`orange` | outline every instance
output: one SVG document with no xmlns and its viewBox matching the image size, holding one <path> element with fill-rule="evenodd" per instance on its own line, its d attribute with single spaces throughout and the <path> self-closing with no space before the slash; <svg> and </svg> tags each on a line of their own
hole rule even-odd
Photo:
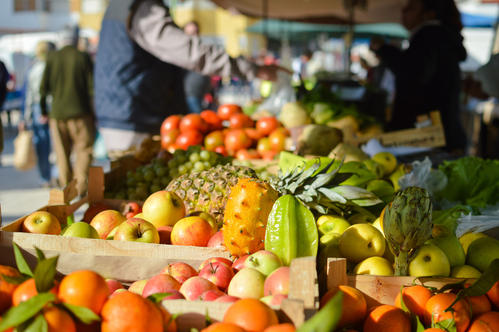
<svg viewBox="0 0 499 332">
<path fill-rule="evenodd" d="M 69 332 L 76 332 L 76 326 L 73 320 L 69 314 L 65 311 L 55 306 L 50 306 L 43 309 L 43 316 L 47 322 L 48 328 L 48 332 L 62 332 L 60 331 Z"/>
<path fill-rule="evenodd" d="M 278 319 L 276 313 L 268 306 L 259 300 L 247 298 L 245 299 L 239 300 L 231 305 L 227 310 L 224 316 L 223 322 L 228 323 L 233 323 L 250 332 L 259 332 L 270 326 L 278 324 Z"/>
<path fill-rule="evenodd" d="M 18 304 L 27 300 L 38 294 L 36 287 L 34 278 L 30 278 L 19 285 L 15 290 L 12 297 L 12 305 L 17 306 Z M 57 284 L 49 291 L 57 296 Z"/>
<path fill-rule="evenodd" d="M 487 293 L 487 296 L 492 304 L 496 309 L 499 309 L 499 281 L 497 281 Z"/>
<path fill-rule="evenodd" d="M 87 307 L 96 313 L 99 314 L 109 294 L 109 289 L 104 278 L 95 272 L 87 270 L 82 270 L 73 272 L 62 279 L 59 288 L 59 299 L 63 302 L 79 306 Z"/>
<path fill-rule="evenodd" d="M 160 310 L 155 304 L 139 295 L 128 291 L 124 291 L 115 294 L 105 303 L 101 313 L 102 318 L 101 329 L 102 332 L 126 332 L 130 331 L 139 332 L 163 332 L 163 316 Z"/>
<path fill-rule="evenodd" d="M 213 324 L 208 327 L 204 328 L 201 332 L 246 332 L 245 330 L 237 325 L 230 323 L 223 323 L 219 322 Z"/>
<path fill-rule="evenodd" d="M 444 312 L 456 299 L 457 295 L 452 293 L 443 293 L 432 296 L 426 303 L 425 322 L 426 324 L 430 325 L 432 321 L 437 322 L 453 318 L 456 323 L 457 332 L 464 332 L 470 323 L 470 315 L 471 311 L 468 304 L 465 300 L 461 300 L 452 306 L 453 311 Z"/>
<path fill-rule="evenodd" d="M 164 328 L 164 332 L 176 332 L 177 330 L 177 325 L 176 321 L 172 315 L 162 306 L 158 306 L 161 312 L 163 319 Z"/>
<path fill-rule="evenodd" d="M 4 280 L 3 275 L 11 277 L 17 277 L 21 275 L 17 270 L 13 268 L 8 266 L 0 265 L 0 314 L 2 313 L 12 305 L 12 296 L 14 291 L 17 287 L 17 285 L 8 282 Z"/>
<path fill-rule="evenodd" d="M 412 286 L 403 288 L 401 292 L 397 296 L 395 302 L 395 306 L 402 309 L 401 298 L 408 310 L 421 318 L 423 318 L 425 312 L 425 308 L 426 302 L 430 299 L 432 295 L 431 291 L 427 288 L 423 286 L 419 285 Z"/>
<path fill-rule="evenodd" d="M 367 303 L 365 298 L 363 294 L 358 290 L 349 286 L 342 285 L 335 287 L 331 288 L 322 298 L 320 304 L 321 309 L 340 289 L 343 293 L 343 299 L 342 303 L 343 307 L 342 311 L 342 315 L 337 327 L 340 328 L 344 327 L 348 325 L 353 325 L 360 324 L 364 319 L 366 315 L 367 311 Z"/>
<path fill-rule="evenodd" d="M 389 305 L 382 305 L 375 308 L 368 315 L 364 323 L 363 332 L 389 332 L 393 331 L 402 332 L 411 332 L 411 322 L 408 314 L 399 308 Z"/>
<path fill-rule="evenodd" d="M 486 295 L 482 295 L 480 296 L 473 296 L 465 297 L 465 299 L 469 305 L 471 309 L 471 313 L 472 318 L 473 318 L 477 317 L 486 312 L 492 311 L 491 310 L 491 304 Z"/>
<path fill-rule="evenodd" d="M 499 331 L 499 312 L 490 311 L 481 315 L 474 320 L 469 329 L 468 332 L 492 332 Z"/>
<path fill-rule="evenodd" d="M 284 324 L 280 324 L 276 325 L 266 328 L 263 332 L 295 332 L 296 330 L 293 324 L 287 323 L 282 323 Z"/>
<path fill-rule="evenodd" d="M 448 331 L 438 328 L 429 328 L 427 329 L 426 329 L 422 332 L 446 332 Z"/>
</svg>

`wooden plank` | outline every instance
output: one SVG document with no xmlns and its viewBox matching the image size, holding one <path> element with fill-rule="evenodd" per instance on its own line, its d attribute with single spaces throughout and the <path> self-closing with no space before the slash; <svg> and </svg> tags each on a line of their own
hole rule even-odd
<svg viewBox="0 0 499 332">
<path fill-rule="evenodd" d="M 207 314 L 214 322 L 222 321 L 225 313 L 232 303 L 223 303 L 199 301 L 175 300 L 163 300 L 162 305 L 172 314 L 178 314 L 177 323 L 178 332 L 190 332 L 192 327 L 200 330 L 206 327 L 206 318 Z"/>
<path fill-rule="evenodd" d="M 303 301 L 305 308 L 316 309 L 318 308 L 319 300 L 319 291 L 317 273 L 316 261 L 315 257 L 304 257 L 295 259 L 291 262 L 290 267 L 289 296 L 287 296 L 291 299 Z"/>
<path fill-rule="evenodd" d="M 347 271 L 347 260 L 344 258 L 329 258 L 326 265 L 327 285 L 327 289 L 332 289 L 330 288 L 336 287 L 340 285 L 348 285 L 348 279 L 346 271 Z"/>
</svg>

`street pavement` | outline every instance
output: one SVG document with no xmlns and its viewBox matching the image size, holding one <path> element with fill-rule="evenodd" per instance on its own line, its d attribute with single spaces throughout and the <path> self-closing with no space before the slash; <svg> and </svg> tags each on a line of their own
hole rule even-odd
<svg viewBox="0 0 499 332">
<path fill-rule="evenodd" d="M 17 133 L 18 114 L 12 115 L 12 124 L 8 126 L 5 112 L 2 117 L 4 136 L 4 150 L 0 157 L 0 199 L 1 217 L 2 225 L 7 224 L 17 219 L 34 211 L 48 203 L 50 188 L 41 188 L 37 168 L 27 171 L 19 171 L 14 168 L 13 163 L 13 157 L 14 149 L 13 142 Z M 77 221 L 83 213 L 85 207 L 84 205 L 75 216 Z M 108 162 L 100 160 L 94 163 L 106 167 Z M 51 162 L 54 158 L 51 155 Z"/>
</svg>

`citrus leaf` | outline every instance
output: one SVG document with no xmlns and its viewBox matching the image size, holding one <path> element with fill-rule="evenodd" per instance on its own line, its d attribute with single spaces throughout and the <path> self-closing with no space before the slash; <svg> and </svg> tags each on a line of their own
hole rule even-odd
<svg viewBox="0 0 499 332">
<path fill-rule="evenodd" d="M 96 314 L 90 309 L 85 307 L 73 305 L 68 303 L 63 303 L 63 306 L 69 311 L 79 320 L 83 323 L 86 324 L 90 324 L 97 321 L 100 321 L 100 317 Z"/>
<path fill-rule="evenodd" d="M 195 328 L 191 328 L 190 331 L 191 332 L 199 332 L 199 330 Z"/>
<path fill-rule="evenodd" d="M 421 322 L 418 316 L 416 315 L 414 315 L 414 319 L 416 323 L 415 322 L 416 328 L 414 329 L 413 327 L 413 331 L 418 332 L 424 332 L 425 328 L 423 324 Z"/>
<path fill-rule="evenodd" d="M 172 295 L 171 293 L 156 293 L 148 296 L 147 299 L 157 304 L 161 302 L 165 297 Z"/>
<path fill-rule="evenodd" d="M 17 276 L 13 276 L 1 275 L 2 279 L 8 283 L 16 285 L 18 285 L 29 279 L 31 279 L 31 277 L 24 275 Z"/>
<path fill-rule="evenodd" d="M 456 323 L 454 319 L 452 318 L 444 320 L 438 322 L 434 322 L 432 325 L 432 327 L 442 329 L 448 332 L 457 332 Z"/>
<path fill-rule="evenodd" d="M 67 216 L 66 221 L 67 226 L 69 226 L 73 224 L 74 222 L 75 224 L 74 215 L 75 214 L 70 214 L 72 215 Z"/>
<path fill-rule="evenodd" d="M 46 292 L 50 290 L 54 285 L 54 278 L 56 273 L 56 269 L 57 263 L 59 256 L 55 256 L 41 261 L 36 265 L 34 276 L 36 288 L 39 293 Z"/>
<path fill-rule="evenodd" d="M 34 275 L 32 271 L 21 252 L 20 248 L 18 246 L 15 242 L 12 242 L 15 258 L 17 269 L 23 274 L 33 277 Z"/>
<path fill-rule="evenodd" d="M 42 250 L 41 250 L 37 247 L 33 247 L 35 248 L 38 260 L 38 262 L 39 262 L 46 259 L 46 257 Z"/>
<path fill-rule="evenodd" d="M 0 331 L 4 331 L 4 330 L 9 328 L 18 326 L 31 318 L 36 314 L 48 303 L 56 300 L 56 296 L 52 293 L 40 293 L 29 299 L 21 303 L 16 306 L 11 308 L 4 314 L 0 323 Z"/>
<path fill-rule="evenodd" d="M 205 319 L 205 326 L 208 326 L 212 324 L 213 322 L 212 318 L 209 316 L 208 309 L 206 310 Z"/>
<path fill-rule="evenodd" d="M 403 294 L 402 292 L 404 288 L 402 285 L 400 292 L 400 299 L 401 309 L 406 312 L 409 313 L 410 313 L 410 311 L 407 307 L 404 300 L 403 299 Z"/>
<path fill-rule="evenodd" d="M 327 304 L 312 317 L 297 329 L 297 332 L 308 332 L 312 331 L 317 332 L 325 332 L 334 331 L 341 317 L 342 312 L 342 308 L 343 292 L 339 291 L 334 297 L 327 302 Z"/>
<path fill-rule="evenodd" d="M 464 289 L 464 286 L 467 281 L 468 280 L 463 280 L 456 283 L 452 283 L 444 285 L 444 286 L 439 289 L 438 288 L 438 293 L 443 293 L 449 290 L 460 290 Z"/>
<path fill-rule="evenodd" d="M 23 331 L 26 332 L 48 332 L 48 326 L 47 322 L 42 314 L 38 314 L 32 321 L 30 324 L 25 327 Z"/>
</svg>

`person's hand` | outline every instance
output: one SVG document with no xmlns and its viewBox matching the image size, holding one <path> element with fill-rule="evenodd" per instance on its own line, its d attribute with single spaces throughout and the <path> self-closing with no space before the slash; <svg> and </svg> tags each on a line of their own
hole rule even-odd
<svg viewBox="0 0 499 332">
<path fill-rule="evenodd" d="M 263 80 L 272 81 L 276 81 L 277 79 L 277 75 L 278 71 L 283 71 L 289 73 L 287 74 L 292 74 L 292 72 L 287 69 L 286 68 L 274 65 L 269 65 L 265 66 L 259 66 L 257 70 L 256 77 Z"/>
<path fill-rule="evenodd" d="M 39 118 L 39 122 L 40 124 L 44 124 L 48 123 L 48 116 L 44 115 L 41 115 Z"/>
<path fill-rule="evenodd" d="M 373 37 L 370 42 L 370 48 L 373 52 L 377 52 L 385 43 L 384 39 L 379 37 Z"/>
</svg>

